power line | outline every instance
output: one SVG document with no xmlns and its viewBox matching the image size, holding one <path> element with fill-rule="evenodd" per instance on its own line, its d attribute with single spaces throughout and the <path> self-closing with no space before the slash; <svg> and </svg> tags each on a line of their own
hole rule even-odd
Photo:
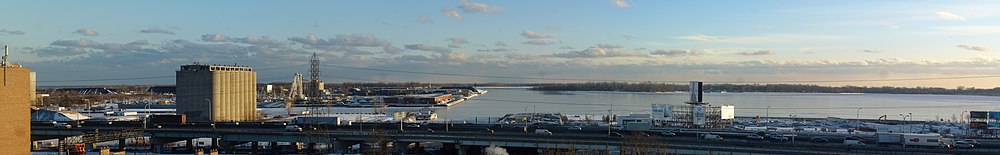
<svg viewBox="0 0 1000 155">
<path fill-rule="evenodd" d="M 612 81 L 635 82 L 652 82 L 675 83 L 685 83 L 689 81 L 673 81 L 651 80 L 603 79 L 568 78 L 554 78 L 532 77 L 521 77 L 507 76 L 485 75 L 451 73 L 429 72 L 398 70 L 371 68 L 330 65 L 324 65 L 322 66 L 349 69 L 388 72 L 431 75 L 455 76 L 466 77 L 496 78 L 499 79 L 517 79 L 540 80 L 578 81 Z M 1000 75 L 991 75 L 987 76 L 968 76 L 946 77 L 914 78 L 879 79 L 860 79 L 838 80 L 798 80 L 776 81 L 707 81 L 714 83 L 834 83 L 857 82 L 873 82 L 896 81 L 911 81 L 934 80 L 949 80 L 966 79 L 989 78 L 1000 78 Z"/>
<path fill-rule="evenodd" d="M 56 80 L 34 81 L 37 82 L 52 83 L 73 82 L 82 82 L 105 81 L 118 81 L 137 80 L 154 79 L 169 78 L 173 78 L 177 76 L 173 75 L 165 75 L 163 76 L 140 77 L 126 78 L 115 78 L 93 79 L 89 79 L 67 80 Z M 262 68 L 258 69 L 254 69 L 254 71 L 259 71 L 279 69 L 286 68 L 301 66 L 305 65 L 303 64 L 296 64 L 294 65 L 280 66 L 274 67 Z"/>
<path fill-rule="evenodd" d="M 979 107 L 996 106 L 994 105 L 936 105 L 934 106 L 869 106 L 847 107 L 816 107 L 810 108 L 806 107 L 800 108 L 789 107 L 783 108 L 776 107 L 768 108 L 764 107 L 760 107 L 738 108 L 739 109 L 768 109 L 791 110 L 823 110 L 840 109 L 849 110 L 861 108 L 866 109 L 910 109 L 933 108 L 941 108 L 964 107 Z M 513 100 L 495 99 L 484 99 L 478 98 L 474 100 L 508 102 L 527 103 L 542 104 L 565 105 L 595 106 L 605 107 L 612 104 L 590 103 L 580 103 L 558 102 L 536 101 Z M 645 105 L 623 105 L 619 104 L 614 106 L 629 107 L 650 107 Z"/>
</svg>

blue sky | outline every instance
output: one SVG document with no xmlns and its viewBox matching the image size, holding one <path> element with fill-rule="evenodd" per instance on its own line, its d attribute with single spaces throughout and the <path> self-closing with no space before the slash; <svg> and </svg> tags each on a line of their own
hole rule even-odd
<svg viewBox="0 0 1000 155">
<path fill-rule="evenodd" d="M 772 81 L 878 79 L 984 76 L 998 75 L 1000 60 L 991 47 L 997 47 L 1000 31 L 1000 4 L 990 1 L 657 1 L 650 0 L 538 1 L 478 1 L 423 0 L 419 1 L 45 1 L 6 1 L 0 13 L 0 43 L 11 45 L 14 61 L 25 64 L 39 73 L 40 85 L 173 84 L 170 78 L 98 81 L 70 81 L 76 79 L 106 79 L 171 75 L 180 65 L 194 62 L 249 65 L 258 68 L 285 67 L 258 71 L 260 82 L 289 81 L 293 72 L 306 72 L 305 62 L 312 53 L 318 53 L 327 65 L 427 72 L 542 78 L 573 78 L 640 81 L 768 82 Z M 574 81 L 441 76 L 324 67 L 325 81 L 522 82 L 580 82 Z M 997 87 L 994 78 L 971 78 L 954 80 L 811 83 L 828 85 L 943 86 Z"/>
</svg>

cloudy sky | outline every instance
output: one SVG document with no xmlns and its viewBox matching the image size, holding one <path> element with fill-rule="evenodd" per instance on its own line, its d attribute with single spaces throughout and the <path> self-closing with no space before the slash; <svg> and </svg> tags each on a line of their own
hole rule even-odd
<svg viewBox="0 0 1000 155">
<path fill-rule="evenodd" d="M 12 58 L 38 72 L 39 85 L 156 84 L 172 84 L 174 71 L 181 65 L 193 62 L 248 65 L 257 68 L 260 82 L 290 81 L 294 72 L 306 73 L 308 56 L 316 52 L 323 61 L 324 80 L 330 82 L 365 81 L 478 82 L 575 82 L 599 80 L 675 82 L 693 80 L 712 82 L 783 82 L 833 85 L 942 86 L 998 87 L 1000 54 L 990 48 L 1000 46 L 1000 3 L 993 1 L 669 1 L 647 0 L 536 1 L 518 0 L 492 1 L 415 0 L 411 1 L 88 1 L 6 1 L 0 12 L 0 42 L 11 46 Z M 944 78 L 933 80 L 895 80 L 893 79 Z M 445 75 L 416 74 L 412 72 L 449 74 Z"/>
</svg>

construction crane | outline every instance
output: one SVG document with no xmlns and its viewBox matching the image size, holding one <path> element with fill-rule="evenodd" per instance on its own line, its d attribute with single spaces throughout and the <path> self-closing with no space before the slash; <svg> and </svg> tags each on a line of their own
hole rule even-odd
<svg viewBox="0 0 1000 155">
<path fill-rule="evenodd" d="M 295 73 L 294 75 L 292 84 L 288 95 L 284 100 L 285 104 L 286 112 L 289 116 L 291 115 L 293 106 L 296 101 L 302 99 L 304 95 L 303 96 L 302 81 L 302 74 L 298 73 Z"/>
</svg>

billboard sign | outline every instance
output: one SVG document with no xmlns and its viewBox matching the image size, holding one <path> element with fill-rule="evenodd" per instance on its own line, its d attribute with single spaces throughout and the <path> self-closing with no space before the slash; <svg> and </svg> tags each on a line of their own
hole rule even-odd
<svg viewBox="0 0 1000 155">
<path fill-rule="evenodd" d="M 970 114 L 970 118 L 977 119 L 985 119 L 989 118 L 989 112 L 983 111 L 971 111 Z"/>
<path fill-rule="evenodd" d="M 1000 130 L 1000 122 L 988 122 L 987 125 L 987 129 L 994 130 Z"/>
<path fill-rule="evenodd" d="M 721 113 L 721 119 L 734 119 L 735 117 L 735 107 L 731 105 L 724 105 L 720 107 Z"/>
<path fill-rule="evenodd" d="M 993 120 L 994 122 L 999 121 L 1000 121 L 1000 112 L 996 111 L 992 111 L 994 112 L 989 112 L 989 119 Z"/>
<path fill-rule="evenodd" d="M 704 107 L 705 106 L 695 106 L 693 107 L 693 111 L 692 120 L 693 124 L 698 125 L 704 125 L 706 122 L 706 111 Z"/>
</svg>

